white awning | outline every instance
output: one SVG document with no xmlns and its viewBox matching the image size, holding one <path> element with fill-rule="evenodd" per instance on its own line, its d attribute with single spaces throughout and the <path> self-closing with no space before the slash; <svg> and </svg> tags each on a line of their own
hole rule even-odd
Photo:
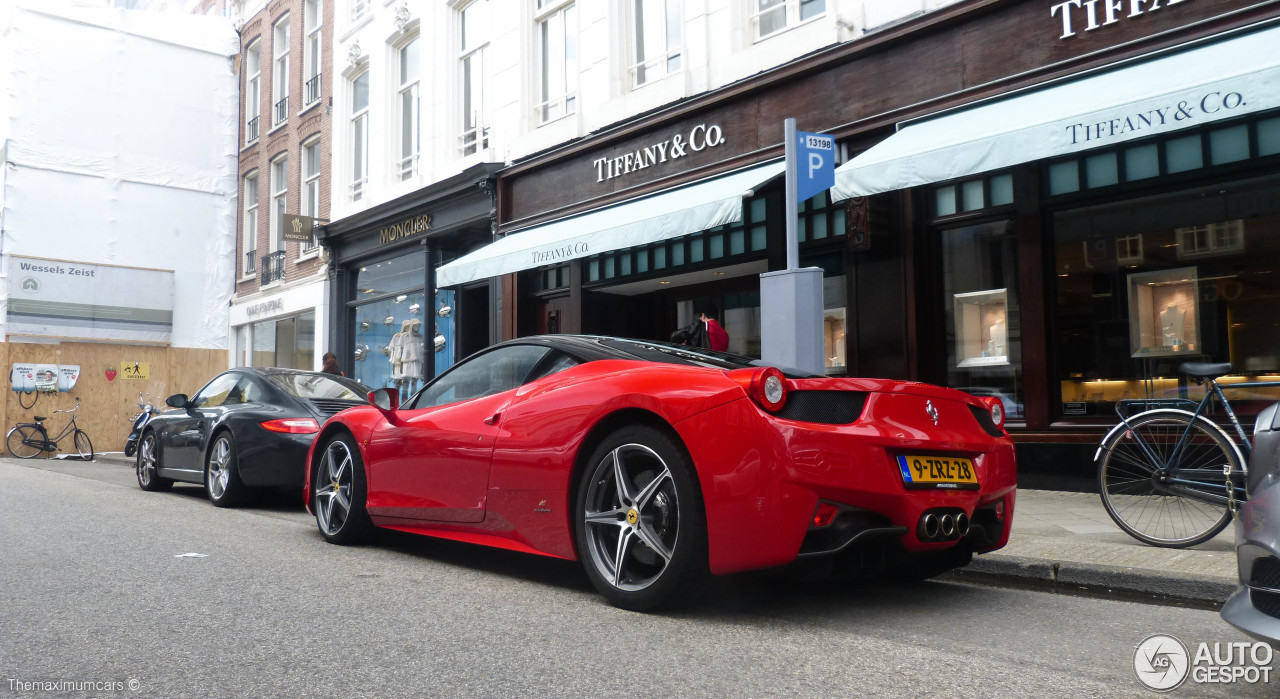
<svg viewBox="0 0 1280 699">
<path fill-rule="evenodd" d="M 833 201 L 944 181 L 1042 159 L 1108 146 L 1280 106 L 1280 25 L 1266 29 L 999 100 L 907 125 L 896 133 L 837 169 L 832 197 Z"/>
<path fill-rule="evenodd" d="M 744 196 L 783 172 L 785 164 L 779 161 L 745 169 L 607 208 L 518 231 L 438 268 L 436 274 L 437 287 L 446 287 L 609 251 L 647 244 L 741 221 Z"/>
</svg>

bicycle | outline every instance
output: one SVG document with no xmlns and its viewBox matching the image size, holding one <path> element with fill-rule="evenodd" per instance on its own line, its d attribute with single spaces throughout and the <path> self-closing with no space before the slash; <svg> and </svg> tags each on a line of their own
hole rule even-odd
<svg viewBox="0 0 1280 699">
<path fill-rule="evenodd" d="M 15 457 L 25 459 L 33 458 L 41 453 L 58 451 L 58 444 L 69 435 L 74 435 L 73 443 L 81 458 L 92 462 L 94 455 L 92 444 L 88 434 L 77 427 L 75 414 L 81 405 L 77 402 L 76 407 L 68 410 L 55 410 L 54 413 L 66 413 L 69 417 L 69 421 L 56 438 L 50 439 L 43 422 L 49 417 L 34 416 L 35 422 L 18 424 L 6 434 L 6 443 L 9 453 Z"/>
<path fill-rule="evenodd" d="M 1276 382 L 1243 382 L 1223 386 L 1215 380 L 1233 370 L 1231 364 L 1183 363 L 1178 370 L 1196 383 L 1207 383 L 1204 397 L 1198 402 L 1187 399 L 1134 399 L 1118 401 L 1116 411 L 1122 420 L 1103 439 L 1096 452 L 1100 494 L 1107 513 L 1124 532 L 1149 545 L 1181 549 L 1211 540 L 1229 524 L 1240 504 L 1247 499 L 1244 482 L 1252 444 L 1223 391 L 1237 388 L 1280 387 Z M 1238 441 L 1205 415 L 1215 400 L 1221 402 Z M 1141 411 L 1130 416 L 1128 409 L 1141 406 Z"/>
</svg>

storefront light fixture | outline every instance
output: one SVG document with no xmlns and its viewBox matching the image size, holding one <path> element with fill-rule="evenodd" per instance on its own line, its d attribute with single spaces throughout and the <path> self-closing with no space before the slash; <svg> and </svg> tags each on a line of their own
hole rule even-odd
<svg viewBox="0 0 1280 699">
<path fill-rule="evenodd" d="M 662 285 L 669 285 L 672 283 L 669 281 L 659 281 L 659 284 Z"/>
</svg>

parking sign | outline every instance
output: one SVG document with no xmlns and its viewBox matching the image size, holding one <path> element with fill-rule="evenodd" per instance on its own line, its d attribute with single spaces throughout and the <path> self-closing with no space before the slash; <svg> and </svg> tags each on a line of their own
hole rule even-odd
<svg viewBox="0 0 1280 699">
<path fill-rule="evenodd" d="M 797 132 L 797 153 L 796 174 L 798 201 L 802 202 L 819 193 L 834 186 L 834 138 L 827 135 L 803 132 Z"/>
</svg>

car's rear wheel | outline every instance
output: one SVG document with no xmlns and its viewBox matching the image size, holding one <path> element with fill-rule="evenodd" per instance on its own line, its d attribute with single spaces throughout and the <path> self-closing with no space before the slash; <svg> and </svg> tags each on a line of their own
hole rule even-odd
<svg viewBox="0 0 1280 699">
<path fill-rule="evenodd" d="M 694 600 L 709 576 L 704 504 L 693 467 L 682 447 L 667 433 L 649 426 L 638 425 L 617 430 L 602 441 L 590 456 L 577 492 L 575 526 L 579 554 L 593 584 L 613 605 L 638 611 L 648 611 Z"/>
<path fill-rule="evenodd" d="M 142 437 L 137 450 L 137 461 L 136 465 L 137 477 L 140 488 L 146 491 L 164 491 L 170 489 L 173 484 L 172 480 L 158 476 L 159 456 L 157 448 L 157 440 L 154 432 L 148 432 Z"/>
<path fill-rule="evenodd" d="M 358 449 L 350 437 L 345 435 L 337 435 L 325 444 L 313 481 L 312 504 L 320 532 L 328 542 L 339 544 L 357 543 L 367 537 L 372 527 L 366 508 L 367 489 L 363 463 Z"/>
<path fill-rule="evenodd" d="M 211 503 L 218 507 L 229 507 L 238 504 L 244 496 L 244 487 L 240 479 L 235 444 L 230 432 L 224 430 L 216 436 L 207 456 L 205 476 L 206 488 Z"/>
</svg>

